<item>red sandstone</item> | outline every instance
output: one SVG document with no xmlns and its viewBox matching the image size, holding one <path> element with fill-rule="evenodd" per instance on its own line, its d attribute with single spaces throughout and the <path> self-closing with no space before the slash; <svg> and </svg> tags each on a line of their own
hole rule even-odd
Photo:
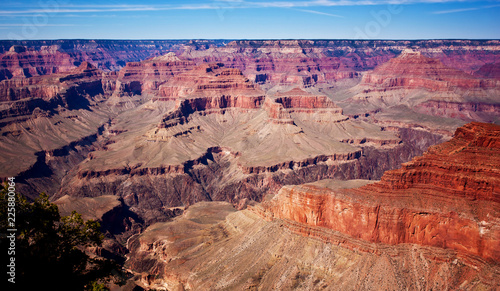
<svg viewBox="0 0 500 291">
<path fill-rule="evenodd" d="M 478 256 L 494 262 L 500 261 L 500 171 L 500 126 L 490 124 L 472 123 L 457 130 L 453 139 L 443 144 L 433 147 L 425 154 L 404 165 L 401 169 L 386 172 L 380 182 L 353 189 L 330 189 L 311 185 L 289 186 L 282 188 L 275 198 L 266 204 L 267 216 L 305 224 L 304 235 L 315 235 L 309 228 L 325 228 L 343 233 L 354 238 L 370 242 L 392 244 L 410 243 L 452 249 L 465 256 Z M 302 232 L 299 227 L 294 230 Z"/>
</svg>

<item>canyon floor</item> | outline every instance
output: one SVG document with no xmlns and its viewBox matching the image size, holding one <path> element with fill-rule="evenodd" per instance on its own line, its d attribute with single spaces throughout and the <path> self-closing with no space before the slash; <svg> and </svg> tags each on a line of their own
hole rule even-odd
<svg viewBox="0 0 500 291">
<path fill-rule="evenodd" d="M 65 215 L 76 209 L 87 219 L 99 219 L 107 238 L 100 253 L 119 259 L 132 275 L 126 288 L 183 290 L 493 290 L 500 288 L 500 202 L 499 193 L 500 167 L 500 41 L 491 40 L 379 41 L 303 40 L 247 41 L 110 41 L 63 40 L 57 41 L 0 41 L 0 179 L 15 177 L 18 191 L 30 199 L 45 191 Z"/>
</svg>

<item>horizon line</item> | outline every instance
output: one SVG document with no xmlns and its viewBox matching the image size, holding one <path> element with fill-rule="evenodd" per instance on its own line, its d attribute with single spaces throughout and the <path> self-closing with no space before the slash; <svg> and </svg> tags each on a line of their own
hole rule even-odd
<svg viewBox="0 0 500 291">
<path fill-rule="evenodd" d="M 500 41 L 500 38 L 417 38 L 413 39 L 397 38 L 364 39 L 346 38 L 159 38 L 157 39 L 153 38 L 149 39 L 145 38 L 144 39 L 106 38 L 42 38 L 38 39 L 0 39 L 1 42 L 10 41 L 14 42 L 27 41 L 272 41 L 289 40 L 312 41 L 326 41 L 324 40 L 333 41 L 422 41 L 445 40 L 455 40 L 459 41 L 463 40 L 478 41 Z"/>
</svg>

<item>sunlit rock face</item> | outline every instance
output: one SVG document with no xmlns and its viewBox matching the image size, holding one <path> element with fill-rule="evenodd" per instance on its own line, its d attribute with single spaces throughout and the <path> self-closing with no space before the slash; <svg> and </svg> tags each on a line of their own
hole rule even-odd
<svg viewBox="0 0 500 291">
<path fill-rule="evenodd" d="M 148 288 L 211 289 L 302 289 L 350 290 L 369 289 L 375 290 L 480 288 L 494 290 L 499 288 L 500 207 L 499 174 L 500 156 L 500 126 L 481 123 L 471 123 L 457 129 L 452 140 L 432 147 L 422 156 L 415 158 L 398 169 L 386 172 L 380 181 L 358 180 L 322 180 L 307 184 L 282 187 L 278 192 L 261 203 L 251 203 L 246 210 L 237 211 L 229 203 L 205 202 L 194 204 L 181 216 L 170 222 L 154 224 L 129 242 L 131 258 L 126 265 L 139 275 L 134 278 L 137 284 Z"/>
<path fill-rule="evenodd" d="M 364 182 L 344 182 L 326 181 L 297 186 L 285 186 L 267 205 L 271 217 L 297 222 L 306 226 L 302 231 L 298 226 L 294 229 L 304 234 L 314 236 L 314 227 L 330 229 L 363 241 L 394 245 L 408 243 L 431 246 L 454 250 L 466 257 L 477 256 L 491 262 L 498 262 L 500 258 L 500 215 L 499 211 L 500 195 L 499 183 L 500 177 L 498 170 L 500 163 L 500 127 L 496 125 L 476 123 L 472 123 L 457 129 L 453 139 L 447 142 L 430 148 L 424 155 L 404 164 L 402 168 L 386 172 L 382 177 L 381 181 L 358 188 L 352 188 L 351 184 Z"/>
</svg>

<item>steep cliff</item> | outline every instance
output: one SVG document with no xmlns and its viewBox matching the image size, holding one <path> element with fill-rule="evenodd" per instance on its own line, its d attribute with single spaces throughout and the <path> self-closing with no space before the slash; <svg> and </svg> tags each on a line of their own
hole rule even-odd
<svg viewBox="0 0 500 291">
<path fill-rule="evenodd" d="M 0 118 L 31 114 L 35 108 L 48 111 L 53 110 L 60 106 L 70 109 L 74 109 L 85 108 L 89 106 L 93 98 L 99 95 L 100 99 L 104 98 L 106 87 L 103 83 L 103 73 L 85 61 L 79 66 L 67 72 L 27 78 L 16 78 L 0 81 L 0 100 L 3 104 L 0 114 Z"/>
<path fill-rule="evenodd" d="M 360 84 L 348 90 L 355 95 L 340 104 L 348 115 L 355 116 L 371 115 L 375 120 L 385 123 L 389 120 L 397 120 L 412 124 L 418 124 L 423 127 L 430 127 L 437 130 L 444 129 L 442 120 L 433 117 L 462 120 L 466 122 L 476 121 L 483 122 L 498 122 L 498 116 L 500 105 L 496 97 L 499 93 L 499 84 L 497 79 L 477 75 L 472 75 L 445 65 L 438 59 L 424 56 L 421 52 L 412 50 L 405 50 L 397 57 L 364 74 Z"/>
<path fill-rule="evenodd" d="M 129 94 L 137 94 L 135 95 L 148 94 L 157 95 L 158 90 L 161 85 L 174 76 L 181 73 L 189 70 L 193 68 L 194 64 L 192 61 L 179 59 L 174 53 L 170 52 L 170 53 L 140 62 L 128 62 L 125 67 L 118 72 L 116 87 L 114 94 L 118 95 Z"/>
<path fill-rule="evenodd" d="M 239 290 L 406 290 L 430 290 L 479 289 L 494 290 L 499 288 L 500 269 L 497 265 L 476 259 L 472 264 L 452 250 L 413 244 L 388 245 L 362 242 L 326 229 L 311 229 L 311 234 L 337 237 L 342 243 L 326 243 L 315 238 L 294 234 L 291 223 L 282 220 L 266 221 L 252 210 L 235 211 L 229 204 L 218 202 L 202 202 L 189 207 L 182 216 L 170 222 L 154 224 L 141 234 L 130 239 L 127 245 L 130 250 L 130 258 L 125 265 L 135 274 L 133 281 L 144 288 L 165 288 L 169 290 L 216 290 L 220 289 Z M 356 244 L 355 248 L 345 247 L 352 241 Z M 367 247 L 377 252 L 366 252 Z"/>
<path fill-rule="evenodd" d="M 381 181 L 357 180 L 324 180 L 302 185 L 283 187 L 278 193 L 259 204 L 250 203 L 248 210 L 236 211 L 228 204 L 219 202 L 201 203 L 190 206 L 183 215 L 172 221 L 153 225 L 129 241 L 128 247 L 132 253 L 126 266 L 137 275 L 132 280 L 144 288 L 191 289 L 233 289 L 256 290 L 260 289 L 301 290 L 367 290 L 478 289 L 495 290 L 500 287 L 500 219 L 499 204 L 500 126 L 490 124 L 472 123 L 458 129 L 452 140 L 431 148 L 424 155 L 404 164 L 403 168 L 386 172 Z"/>
<path fill-rule="evenodd" d="M 400 54 L 397 58 L 392 59 L 363 76 L 361 85 L 382 86 L 385 90 L 404 86 L 405 89 L 411 89 L 422 88 L 431 91 L 445 91 L 454 88 L 466 89 L 481 88 L 493 88 L 497 85 L 495 80 L 479 79 L 472 76 L 462 71 L 445 66 L 440 60 L 423 56 L 420 52 L 407 49 Z"/>
<path fill-rule="evenodd" d="M 422 157 L 418 157 L 407 163 L 400 169 L 388 171 L 382 177 L 381 181 L 358 188 L 360 184 L 369 182 L 354 182 L 322 181 L 306 185 L 285 187 L 270 201 L 264 204 L 267 211 L 264 215 L 269 219 L 280 219 L 290 222 L 294 231 L 336 243 L 344 243 L 349 247 L 377 253 L 379 249 L 371 247 L 364 247 L 362 243 L 351 243 L 356 240 L 393 245 L 408 243 L 454 250 L 460 256 L 473 263 L 480 257 L 492 263 L 498 263 L 500 259 L 500 192 L 498 188 L 500 177 L 498 170 L 500 163 L 500 127 L 496 125 L 476 123 L 472 123 L 458 129 L 453 139 L 445 143 L 430 148 Z M 332 230 L 353 238 L 345 242 L 336 235 L 329 236 L 322 229 Z"/>
<path fill-rule="evenodd" d="M 474 73 L 475 76 L 486 78 L 491 78 L 500 79 L 500 63 L 498 62 L 496 63 L 490 63 L 486 64 L 481 67 L 475 72 Z"/>
<path fill-rule="evenodd" d="M 13 45 L 8 51 L 0 55 L 0 67 L 2 68 L 0 72 L 0 80 L 23 77 L 24 78 L 55 73 L 67 72 L 76 68 L 77 67 L 69 54 L 59 51 L 57 46 L 43 46 L 38 50 L 19 45 Z"/>
</svg>

